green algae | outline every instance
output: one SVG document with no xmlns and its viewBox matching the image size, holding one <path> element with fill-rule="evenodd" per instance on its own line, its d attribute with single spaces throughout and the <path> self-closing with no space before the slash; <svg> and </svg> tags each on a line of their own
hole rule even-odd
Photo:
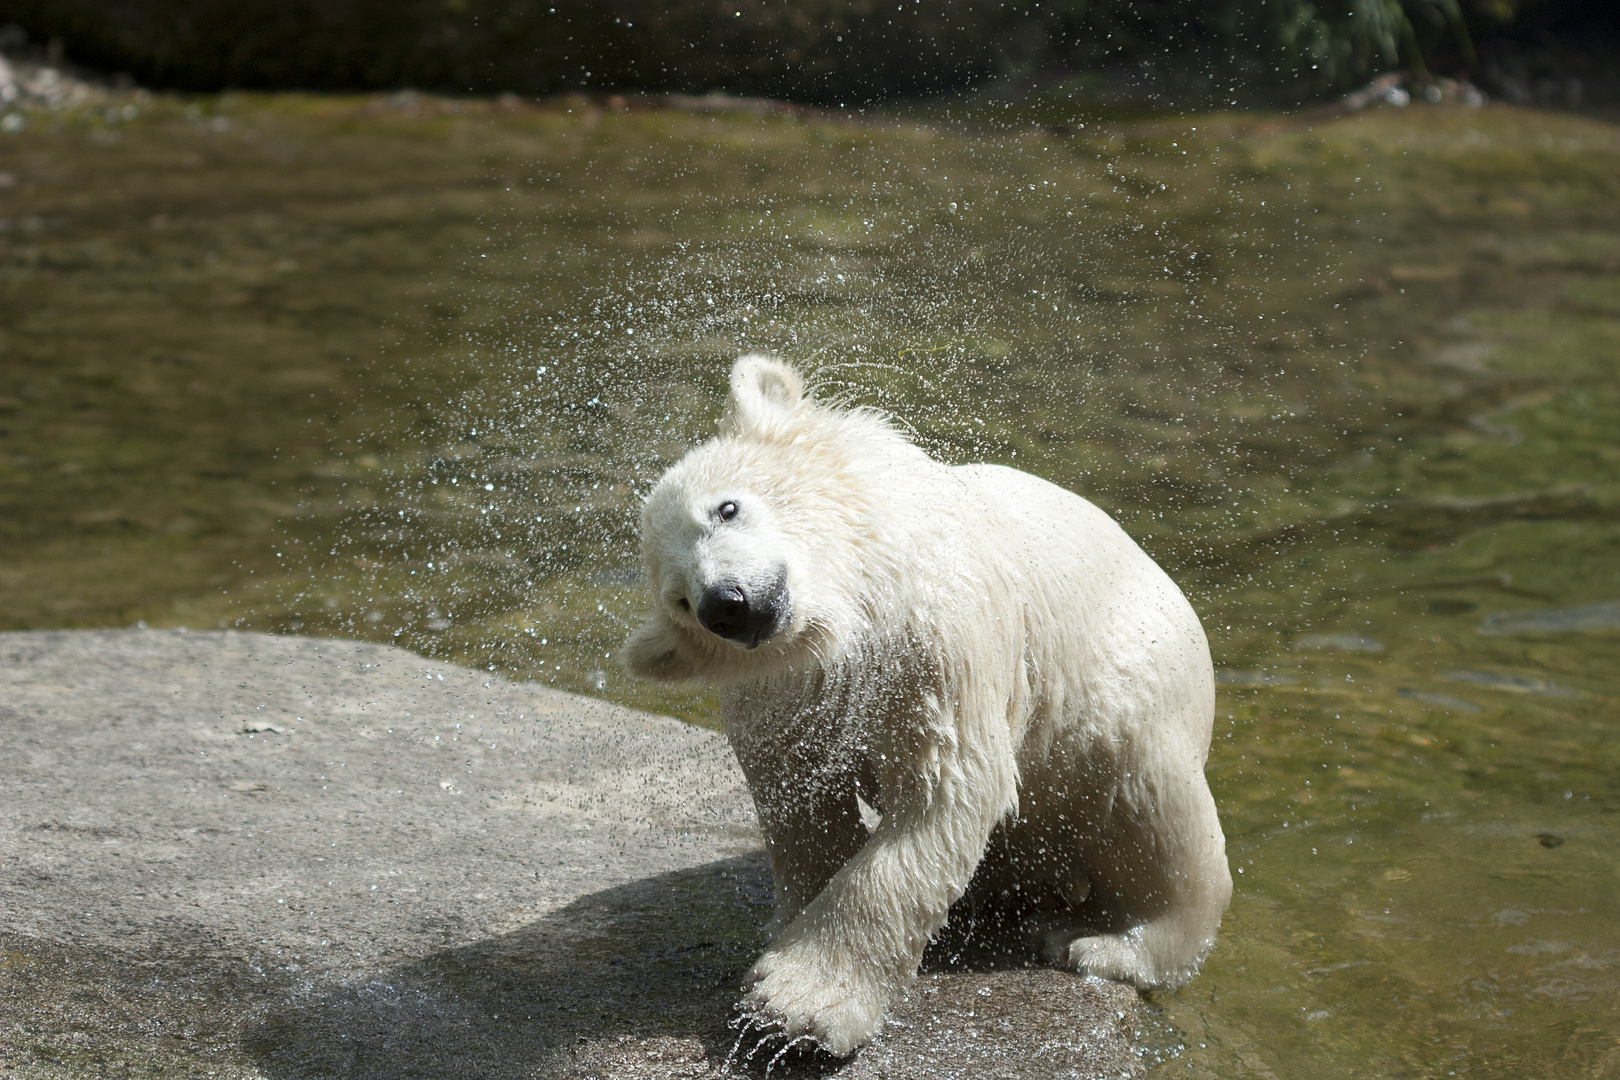
<svg viewBox="0 0 1620 1080">
<path fill-rule="evenodd" d="M 1117 515 L 1190 591 L 1226 676 L 1209 772 L 1225 819 L 1239 892 L 1205 974 L 1157 1003 L 1179 1036 L 1157 1067 L 1167 1076 L 1612 1075 L 1620 972 L 1616 629 L 1481 634 L 1487 619 L 1620 600 L 1620 133 L 1603 123 L 1506 108 L 1382 110 L 1322 121 L 1237 114 L 1120 120 L 959 132 L 907 123 L 605 110 L 581 99 L 512 109 L 481 102 L 236 97 L 148 103 L 134 122 L 68 116 L 0 139 L 0 408 L 0 617 L 8 627 L 188 623 L 368 637 L 713 723 L 713 700 L 629 684 L 608 657 L 645 604 L 633 550 L 637 493 L 715 421 L 727 359 L 746 348 L 776 349 L 805 365 L 822 393 L 892 410 L 937 455 L 1014 463 L 1085 493 Z M 1307 647 L 1355 638 L 1382 649 Z"/>
</svg>

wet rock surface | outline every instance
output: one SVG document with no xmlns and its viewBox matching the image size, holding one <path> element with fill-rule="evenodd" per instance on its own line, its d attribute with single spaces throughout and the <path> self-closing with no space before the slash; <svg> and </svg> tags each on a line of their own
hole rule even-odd
<svg viewBox="0 0 1620 1080">
<path fill-rule="evenodd" d="M 850 1080 L 1028 1080 L 1141 1077 L 1144 1069 L 1131 1044 L 1136 1032 L 1138 997 L 1129 987 L 1048 969 L 924 973 L 904 1000 L 893 1009 L 885 1027 L 873 1043 L 849 1061 L 841 1062 L 819 1053 L 802 1053 L 771 1038 L 752 1043 L 734 1038 L 718 1058 L 711 1044 L 695 1037 L 639 1039 L 628 1036 L 585 1043 L 574 1053 L 579 1074 L 591 1080 L 667 1077 L 713 1078 L 730 1074 Z"/>
<path fill-rule="evenodd" d="M 698 1077 L 763 1071 L 781 1048 L 769 1041 L 734 1054 L 729 1011 L 770 909 L 770 883 L 745 788 L 721 737 L 709 731 L 370 644 L 228 633 L 112 631 L 0 633 L 0 1067 L 10 1076 Z M 1141 1071 L 1130 1047 L 1137 1000 L 1130 990 L 1052 971 L 981 968 L 924 974 L 877 1043 L 848 1063 L 794 1050 L 774 1062 L 776 1076 L 1121 1076 Z"/>
</svg>

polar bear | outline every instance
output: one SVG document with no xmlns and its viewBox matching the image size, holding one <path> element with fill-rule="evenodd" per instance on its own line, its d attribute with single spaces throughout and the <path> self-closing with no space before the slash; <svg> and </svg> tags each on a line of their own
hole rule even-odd
<svg viewBox="0 0 1620 1080">
<path fill-rule="evenodd" d="M 801 377 L 783 362 L 752 354 L 735 362 L 720 432 L 667 470 L 643 503 L 641 540 L 655 607 L 620 653 L 630 672 L 657 680 L 704 681 L 718 688 L 725 729 L 753 796 L 771 860 L 777 901 L 766 950 L 748 973 L 742 1013 L 765 1028 L 846 1056 L 879 1030 L 889 1001 L 913 981 L 925 946 L 966 891 L 1045 898 L 1027 918 L 1047 960 L 1075 971 L 1157 989 L 1184 985 L 1209 951 L 1232 892 L 1221 827 L 1203 771 L 1211 737 L 1215 683 L 1201 623 L 1179 589 L 1112 519 L 1085 499 L 1021 471 L 994 465 L 947 466 L 930 458 L 871 410 L 831 408 L 806 395 Z"/>
</svg>

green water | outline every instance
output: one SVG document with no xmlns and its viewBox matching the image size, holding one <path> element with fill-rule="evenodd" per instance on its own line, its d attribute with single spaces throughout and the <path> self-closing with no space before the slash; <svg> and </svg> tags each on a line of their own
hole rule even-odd
<svg viewBox="0 0 1620 1080">
<path fill-rule="evenodd" d="M 1027 126 L 942 128 L 545 105 L 235 97 L 34 119 L 0 143 L 0 626 L 225 625 L 372 638 L 713 723 L 711 700 L 632 685 L 606 660 L 642 607 L 633 549 L 636 493 L 715 422 L 728 359 L 748 348 L 795 358 L 824 394 L 891 409 L 939 456 L 1009 462 L 1081 491 L 1116 514 L 1190 592 L 1208 627 L 1224 683 L 1210 773 L 1240 877 L 1217 951 L 1185 992 L 1156 997 L 1151 1046 L 1160 1076 L 1620 1076 L 1620 762 L 1616 609 L 1620 596 L 1620 129 L 1596 121 L 1510 109 L 1414 108 L 1317 121 L 1240 114 L 1110 123 L 1074 116 L 1066 135 Z"/>
</svg>

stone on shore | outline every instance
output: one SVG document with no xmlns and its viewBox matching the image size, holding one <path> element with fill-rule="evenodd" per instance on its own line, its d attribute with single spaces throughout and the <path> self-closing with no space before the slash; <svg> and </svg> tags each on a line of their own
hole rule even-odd
<svg viewBox="0 0 1620 1080">
<path fill-rule="evenodd" d="M 730 1008 L 770 910 L 770 881 L 747 792 L 721 736 L 688 725 L 366 643 L 214 632 L 69 631 L 0 633 L 0 1072 L 13 1077 L 718 1077 L 733 1048 Z M 876 1043 L 847 1063 L 796 1052 L 776 1063 L 775 1076 L 1046 1078 L 1137 1075 L 1134 991 L 1049 970 L 989 967 L 924 973 Z M 762 1074 L 777 1048 L 769 1043 L 730 1062 L 731 1073 Z"/>
</svg>

